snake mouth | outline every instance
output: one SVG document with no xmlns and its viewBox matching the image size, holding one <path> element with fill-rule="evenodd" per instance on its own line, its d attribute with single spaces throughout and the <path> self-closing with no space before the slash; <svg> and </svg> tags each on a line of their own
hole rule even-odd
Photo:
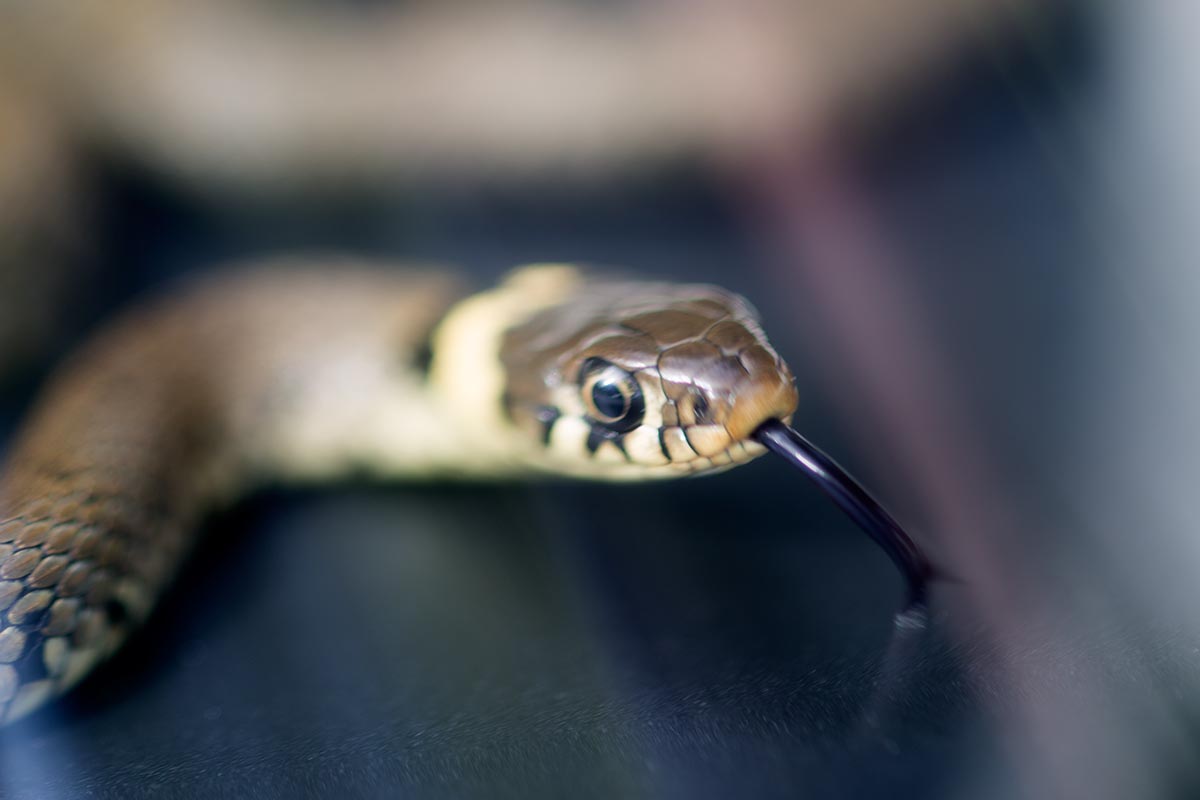
<svg viewBox="0 0 1200 800">
<path fill-rule="evenodd" d="M 832 459 L 780 419 L 771 419 L 755 428 L 751 438 L 799 469 L 870 536 L 886 552 L 906 581 L 906 610 L 921 607 L 926 603 L 928 584 L 933 575 L 931 564 L 917 544 L 911 539 L 896 521 L 864 487 Z"/>
</svg>

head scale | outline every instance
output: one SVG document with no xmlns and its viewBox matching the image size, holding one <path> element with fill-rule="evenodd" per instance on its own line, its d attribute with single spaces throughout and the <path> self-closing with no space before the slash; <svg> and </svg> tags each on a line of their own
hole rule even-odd
<svg viewBox="0 0 1200 800">
<path fill-rule="evenodd" d="M 623 281 L 581 281 L 568 297 L 537 312 L 503 334 L 500 353 L 505 379 L 504 414 L 539 445 L 533 451 L 544 466 L 573 474 L 607 478 L 640 478 L 704 472 L 744 462 L 766 451 L 748 437 L 766 419 L 789 419 L 798 402 L 792 375 L 765 338 L 753 309 L 742 297 L 712 286 Z"/>
</svg>

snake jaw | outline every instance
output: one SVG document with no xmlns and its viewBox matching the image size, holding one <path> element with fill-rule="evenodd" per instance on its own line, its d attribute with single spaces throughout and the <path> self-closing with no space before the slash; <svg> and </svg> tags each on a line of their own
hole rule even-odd
<svg viewBox="0 0 1200 800">
<path fill-rule="evenodd" d="M 757 382 L 737 398 L 728 417 L 724 422 L 725 429 L 732 438 L 739 441 L 749 439 L 762 423 L 772 419 L 790 420 L 798 405 L 798 393 L 792 381 L 775 380 L 766 382 Z"/>
</svg>

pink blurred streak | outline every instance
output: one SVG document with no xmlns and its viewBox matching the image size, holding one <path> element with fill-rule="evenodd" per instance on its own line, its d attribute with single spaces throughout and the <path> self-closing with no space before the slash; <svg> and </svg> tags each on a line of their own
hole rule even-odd
<svg viewBox="0 0 1200 800">
<path fill-rule="evenodd" d="M 892 487 L 915 495 L 933 529 L 913 532 L 935 561 L 963 582 L 934 589 L 934 614 L 946 618 L 957 634 L 972 641 L 972 673 L 989 687 L 1000 687 L 998 710 L 1005 722 L 1012 754 L 1032 789 L 1068 797 L 1145 796 L 1147 776 L 1101 719 L 1103 714 L 1064 696 L 1047 699 L 1048 676 L 1069 675 L 1073 687 L 1096 685 L 1098 680 L 1084 656 L 1046 643 L 1069 638 L 1070 621 L 1055 613 L 1056 603 L 1031 576 L 1027 555 L 1017 549 L 1037 520 L 1020 519 L 987 450 L 986 436 L 977 431 L 956 387 L 959 381 L 905 280 L 903 257 L 889 241 L 836 149 L 765 147 L 743 175 L 758 222 L 780 250 L 771 283 L 809 299 L 805 306 L 819 315 L 810 328 L 826 334 L 818 346 L 832 375 L 827 384 L 865 452 L 891 451 L 889 460 L 908 470 Z M 1097 745 L 1114 759 L 1094 763 Z"/>
</svg>

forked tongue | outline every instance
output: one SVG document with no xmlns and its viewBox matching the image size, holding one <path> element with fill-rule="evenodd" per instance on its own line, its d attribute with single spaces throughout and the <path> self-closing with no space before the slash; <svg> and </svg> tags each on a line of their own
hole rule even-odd
<svg viewBox="0 0 1200 800">
<path fill-rule="evenodd" d="M 924 627 L 927 617 L 926 601 L 928 584 L 934 573 L 930 563 L 920 549 L 886 510 L 848 473 L 832 459 L 781 420 L 772 419 L 759 426 L 752 435 L 753 439 L 797 467 L 863 529 L 867 532 L 886 553 L 904 576 L 906 583 L 906 604 L 896 617 L 897 627 Z"/>
</svg>

